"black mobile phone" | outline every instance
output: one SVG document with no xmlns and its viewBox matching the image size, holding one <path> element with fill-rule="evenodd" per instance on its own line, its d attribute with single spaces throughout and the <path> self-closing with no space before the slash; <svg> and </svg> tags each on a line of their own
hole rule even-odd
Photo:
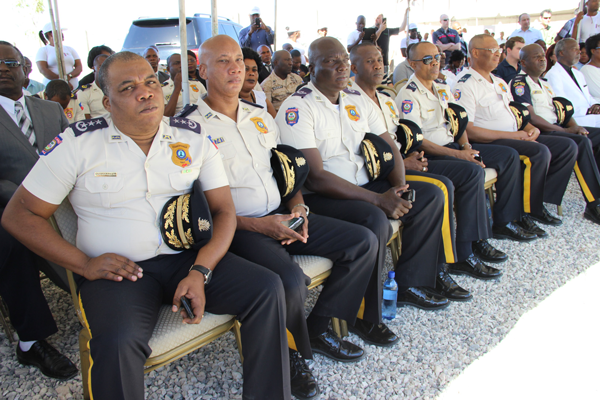
<svg viewBox="0 0 600 400">
<path fill-rule="evenodd" d="M 401 196 L 401 198 L 412 203 L 413 202 L 415 201 L 416 197 L 416 193 L 414 189 L 408 189 L 408 190 L 404 192 Z"/>
<path fill-rule="evenodd" d="M 256 26 L 260 26 L 261 20 L 258 16 L 256 19 L 255 17 L 254 23 Z"/>
<path fill-rule="evenodd" d="M 285 226 L 292 230 L 297 231 L 301 228 L 304 222 L 304 218 L 302 216 L 300 217 L 291 219 L 291 220 L 282 221 L 281 223 Z"/>
<path fill-rule="evenodd" d="M 477 154 L 476 154 L 473 156 L 476 161 L 481 162 L 482 162 L 482 159 L 479 153 Z"/>
<path fill-rule="evenodd" d="M 385 23 L 387 22 L 387 18 L 385 16 L 382 20 L 382 23 L 386 24 Z"/>
<path fill-rule="evenodd" d="M 195 317 L 192 310 L 191 305 L 188 298 L 184 296 L 183 295 L 180 299 L 181 303 L 187 314 L 189 318 L 193 320 Z"/>
<path fill-rule="evenodd" d="M 374 28 L 367 28 L 363 30 L 364 34 L 362 41 L 371 41 L 371 36 L 377 32 L 378 31 Z"/>
</svg>

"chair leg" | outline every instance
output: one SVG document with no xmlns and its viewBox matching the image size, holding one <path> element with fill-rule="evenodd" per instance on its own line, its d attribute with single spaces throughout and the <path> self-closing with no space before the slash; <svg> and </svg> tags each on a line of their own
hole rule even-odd
<svg viewBox="0 0 600 400">
<path fill-rule="evenodd" d="M 235 337 L 241 362 L 243 363 L 242 343 L 241 340 L 241 323 L 236 319 L 234 322 L 233 329 L 232 327 L 233 331 Z"/>
<path fill-rule="evenodd" d="M 337 318 L 332 317 L 331 319 L 332 325 L 332 329 L 336 334 L 337 336 L 341 338 L 342 336 L 340 324 L 340 320 Z"/>
<path fill-rule="evenodd" d="M 83 328 L 80 332 L 79 337 L 80 358 L 81 366 L 81 371 L 83 390 L 83 396 L 85 400 L 89 400 L 91 398 L 89 390 L 89 386 L 90 360 L 90 356 L 89 343 L 90 339 L 87 329 Z"/>
<path fill-rule="evenodd" d="M 0 297 L 0 320 L 2 324 L 4 330 L 9 342 L 13 343 L 17 342 L 15 334 L 9 319 L 9 315 L 7 310 L 2 299 Z"/>
<path fill-rule="evenodd" d="M 341 337 L 343 338 L 348 336 L 349 335 L 347 321 L 343 320 L 340 320 L 340 325 Z"/>
<path fill-rule="evenodd" d="M 486 189 L 487 194 L 488 194 L 490 205 L 491 210 L 493 211 L 494 203 L 493 185 Z"/>
<path fill-rule="evenodd" d="M 389 249 L 390 248 L 392 260 L 394 266 L 396 265 L 399 258 L 399 244 L 398 237 L 395 237 L 388 245 Z"/>
<path fill-rule="evenodd" d="M 563 216 L 563 210 L 562 205 L 558 205 L 557 208 L 557 213 L 559 216 Z"/>
</svg>

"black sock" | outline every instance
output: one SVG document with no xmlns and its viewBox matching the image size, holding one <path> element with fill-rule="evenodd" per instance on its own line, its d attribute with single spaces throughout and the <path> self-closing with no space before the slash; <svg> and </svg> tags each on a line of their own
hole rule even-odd
<svg viewBox="0 0 600 400">
<path fill-rule="evenodd" d="M 310 338 L 314 338 L 326 332 L 329 326 L 330 317 L 321 316 L 311 313 L 307 319 L 307 327 L 308 333 Z"/>
</svg>

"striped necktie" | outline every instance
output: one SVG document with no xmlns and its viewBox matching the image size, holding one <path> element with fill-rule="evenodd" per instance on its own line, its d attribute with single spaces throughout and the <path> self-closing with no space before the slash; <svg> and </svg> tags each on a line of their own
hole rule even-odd
<svg viewBox="0 0 600 400">
<path fill-rule="evenodd" d="M 32 146 L 36 147 L 36 138 L 34 133 L 32 124 L 27 115 L 21 103 L 17 101 L 15 104 L 15 113 L 17 117 L 18 125 L 20 129 L 26 137 Z"/>
</svg>

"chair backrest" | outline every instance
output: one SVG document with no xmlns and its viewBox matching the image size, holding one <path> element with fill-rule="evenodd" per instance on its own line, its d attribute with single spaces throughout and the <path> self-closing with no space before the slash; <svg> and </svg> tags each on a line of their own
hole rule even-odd
<svg viewBox="0 0 600 400">
<path fill-rule="evenodd" d="M 407 84 L 408 80 L 409 79 L 404 79 L 399 81 L 393 86 L 397 94 L 398 93 L 399 93 L 402 88 Z"/>
<path fill-rule="evenodd" d="M 378 85 L 377 88 L 378 91 L 385 93 L 393 100 L 395 100 L 397 93 L 395 89 L 390 87 L 386 85 Z"/>
</svg>

